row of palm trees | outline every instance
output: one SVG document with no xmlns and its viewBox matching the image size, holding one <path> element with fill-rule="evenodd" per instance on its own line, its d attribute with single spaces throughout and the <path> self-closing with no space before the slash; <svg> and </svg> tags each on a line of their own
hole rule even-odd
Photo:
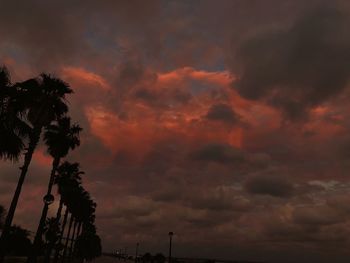
<svg viewBox="0 0 350 263">
<path fill-rule="evenodd" d="M 52 221 L 57 228 L 60 222 L 63 206 L 65 210 L 58 242 L 51 242 L 47 247 L 45 259 L 49 259 L 52 251 L 62 240 L 65 227 L 70 214 L 68 232 L 62 257 L 64 261 L 70 241 L 70 255 L 77 235 L 88 232 L 96 235 L 94 224 L 94 213 L 96 205 L 82 186 L 79 167 L 77 163 L 72 164 L 67 162 L 61 163 L 62 159 L 66 157 L 70 150 L 73 150 L 80 145 L 79 133 L 83 130 L 79 125 L 73 124 L 68 114 L 69 108 L 65 96 L 73 92 L 68 84 L 59 79 L 47 74 L 42 74 L 38 77 L 29 79 L 25 81 L 12 84 L 6 67 L 0 67 L 0 158 L 6 160 L 17 161 L 22 154 L 24 154 L 24 162 L 20 169 L 19 179 L 4 224 L 0 240 L 0 263 L 3 263 L 5 252 L 3 248 L 13 220 L 23 184 L 26 178 L 32 158 L 41 137 L 46 145 L 48 153 L 53 157 L 52 168 L 48 183 L 47 192 L 43 199 L 44 203 L 40 219 L 33 243 L 32 249 L 27 261 L 29 263 L 35 263 L 40 250 L 43 236 L 45 231 L 49 206 L 54 200 L 52 193 L 53 184 L 57 184 L 61 198 L 56 218 Z M 55 257 L 57 262 L 59 251 L 57 248 Z M 71 238 L 71 230 L 73 229 Z"/>
<path fill-rule="evenodd" d="M 53 220 L 53 229 L 57 228 L 59 232 L 50 239 L 49 240 L 45 256 L 46 261 L 49 262 L 50 256 L 53 249 L 55 248 L 54 262 L 57 262 L 61 251 L 62 262 L 72 257 L 74 246 L 84 252 L 77 255 L 81 258 L 85 258 L 89 257 L 88 253 L 95 251 L 97 257 L 101 252 L 99 237 L 96 234 L 96 229 L 94 225 L 96 204 L 91 198 L 88 192 L 81 186 L 81 176 L 85 172 L 80 171 L 78 163 L 63 162 L 57 169 L 57 174 L 55 181 L 58 187 L 58 191 L 61 196 L 56 216 Z M 97 242 L 93 248 L 88 247 L 83 243 L 87 240 L 81 238 L 85 236 L 97 238 L 99 242 Z M 65 240 L 62 239 L 68 223 L 67 233 Z M 63 216 L 61 228 L 58 227 L 62 216 L 63 213 Z M 86 241 L 92 243 L 91 238 Z M 62 250 L 62 247 L 63 241 L 65 242 Z"/>
</svg>

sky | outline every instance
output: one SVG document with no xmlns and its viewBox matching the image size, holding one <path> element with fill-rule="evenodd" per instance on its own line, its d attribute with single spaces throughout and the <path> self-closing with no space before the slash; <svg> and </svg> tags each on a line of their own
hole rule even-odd
<svg viewBox="0 0 350 263">
<path fill-rule="evenodd" d="M 85 129 L 81 135 L 82 146 L 67 156 L 67 160 L 80 163 L 84 172 L 84 185 L 98 204 L 96 224 L 105 252 L 126 247 L 132 254 L 138 241 L 141 253 L 167 252 L 169 231 L 174 231 L 173 256 L 206 257 L 276 262 L 348 262 L 350 242 L 350 120 L 350 86 L 350 35 L 348 31 L 350 6 L 349 1 L 295 0 L 228 0 L 158 1 L 66 0 L 56 1 L 30 0 L 26 1 L 0 0 L 0 63 L 8 66 L 13 82 L 24 80 L 44 72 L 53 74 L 69 83 L 75 93 L 68 98 L 72 119 Z M 52 160 L 41 143 L 36 152 L 27 177 L 13 222 L 34 231 L 38 222 Z M 19 174 L 20 163 L 0 162 L 0 203 L 8 208 Z M 58 197 L 49 212 L 54 215 Z"/>
</svg>

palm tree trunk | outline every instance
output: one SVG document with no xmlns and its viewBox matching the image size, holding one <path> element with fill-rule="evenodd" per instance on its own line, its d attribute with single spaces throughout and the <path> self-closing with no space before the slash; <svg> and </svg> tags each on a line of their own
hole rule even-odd
<svg viewBox="0 0 350 263">
<path fill-rule="evenodd" d="M 49 262 L 51 254 L 52 254 L 52 250 L 54 249 L 55 245 L 60 244 L 61 242 L 61 234 L 59 237 L 59 242 L 57 244 L 53 244 L 47 248 L 45 259 L 45 262 Z M 58 209 L 56 215 L 55 222 L 59 227 L 59 224 L 63 207 L 63 203 L 62 198 L 60 200 Z"/>
<path fill-rule="evenodd" d="M 76 238 L 80 236 L 81 232 L 81 230 L 82 222 L 80 221 L 78 226 L 78 230 L 77 233 Z"/>
<path fill-rule="evenodd" d="M 74 219 L 73 215 L 71 214 L 69 225 L 68 232 L 66 238 L 66 240 L 63 253 L 62 260 L 61 262 L 63 263 L 65 259 L 66 254 L 68 251 L 68 241 L 69 243 L 71 229 Z"/>
<path fill-rule="evenodd" d="M 38 143 L 40 138 L 41 130 L 42 132 L 42 127 L 34 128 L 33 132 L 30 137 L 30 140 L 27 152 L 25 154 L 24 160 L 24 164 L 21 168 L 21 173 L 17 185 L 10 207 L 8 211 L 3 229 L 0 239 L 0 263 L 3 263 L 5 254 L 4 244 L 5 244 L 14 216 L 20 195 L 23 184 L 27 174 L 28 169 L 32 159 L 33 154 Z"/>
<path fill-rule="evenodd" d="M 65 213 L 63 221 L 59 239 L 58 243 L 59 247 L 62 242 L 63 237 L 65 228 L 67 222 L 68 216 L 68 207 L 66 207 Z M 55 254 L 54 261 L 52 262 L 57 263 L 58 261 L 58 259 L 60 251 L 59 249 L 56 249 Z M 59 209 L 57 213 L 57 214 L 59 213 Z M 61 200 L 62 202 L 62 199 Z"/>
<path fill-rule="evenodd" d="M 81 229 L 82 223 L 83 222 L 79 221 L 76 234 L 73 240 L 72 239 L 72 244 L 73 252 L 74 254 L 74 248 L 76 241 L 76 239 L 80 236 L 81 232 L 80 233 Z"/>
<path fill-rule="evenodd" d="M 63 207 L 63 201 L 61 197 L 60 199 L 59 205 L 56 215 L 56 220 L 58 224 L 60 220 Z"/>
<path fill-rule="evenodd" d="M 70 262 L 72 255 L 73 250 L 74 240 L 76 233 L 78 222 L 76 219 L 74 223 L 73 231 L 71 239 L 71 243 L 68 256 L 68 261 Z"/>
<path fill-rule="evenodd" d="M 34 240 L 31 252 L 27 259 L 27 263 L 35 263 L 40 249 L 40 246 L 44 229 L 47 215 L 49 208 L 49 204 L 45 202 L 43 207 L 41 216 L 36 234 Z M 60 162 L 60 158 L 58 157 L 59 158 L 55 157 L 53 161 L 51 173 L 50 177 L 47 191 L 46 195 L 51 195 L 52 188 L 54 183 L 55 175 L 56 170 Z"/>
</svg>

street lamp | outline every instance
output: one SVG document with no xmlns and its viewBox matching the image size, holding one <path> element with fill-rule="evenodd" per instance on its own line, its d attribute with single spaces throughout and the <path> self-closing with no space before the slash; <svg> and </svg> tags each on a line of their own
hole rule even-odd
<svg viewBox="0 0 350 263">
<path fill-rule="evenodd" d="M 168 263 L 171 263 L 171 259 L 172 245 L 172 238 L 174 234 L 173 232 L 169 232 L 168 236 L 169 234 L 169 256 Z"/>
<path fill-rule="evenodd" d="M 47 205 L 49 205 L 53 203 L 54 201 L 54 196 L 52 194 L 48 194 L 44 196 L 43 199 L 44 203 Z"/>
<path fill-rule="evenodd" d="M 137 241 L 136 248 L 135 259 L 135 263 L 137 262 L 138 252 L 139 244 Z"/>
</svg>

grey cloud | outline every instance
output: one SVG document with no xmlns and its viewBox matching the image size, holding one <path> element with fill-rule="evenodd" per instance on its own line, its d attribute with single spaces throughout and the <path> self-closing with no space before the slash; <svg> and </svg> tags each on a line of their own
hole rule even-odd
<svg viewBox="0 0 350 263">
<path fill-rule="evenodd" d="M 292 196 L 294 192 L 294 188 L 293 184 L 286 179 L 282 177 L 266 175 L 259 175 L 261 176 L 256 176 L 248 179 L 245 183 L 245 189 L 250 193 L 254 194 L 267 195 L 284 198 Z"/>
<path fill-rule="evenodd" d="M 240 116 L 236 113 L 234 111 L 229 105 L 221 103 L 217 104 L 215 104 L 211 106 L 206 115 L 205 118 L 209 120 L 218 121 L 229 124 L 238 124 L 240 121 Z"/>
<path fill-rule="evenodd" d="M 128 219 L 136 217 L 146 217 L 150 215 L 156 208 L 156 204 L 150 199 L 146 197 L 138 196 L 128 196 L 121 199 L 117 201 L 117 200 L 111 205 L 105 207 L 104 215 L 100 215 L 105 218 L 126 218 Z"/>
<path fill-rule="evenodd" d="M 242 212 L 250 210 L 253 206 L 251 202 L 247 197 L 243 196 L 241 192 L 236 190 L 231 187 L 225 186 L 220 186 L 213 189 L 206 188 L 206 191 L 200 190 L 195 190 L 189 191 L 185 197 L 184 203 L 193 208 L 198 209 L 205 209 L 215 211 L 223 211 Z"/>
<path fill-rule="evenodd" d="M 327 206 L 325 206 L 319 205 L 321 206 L 316 206 L 308 207 L 308 206 L 297 208 L 293 211 L 293 221 L 297 224 L 307 225 L 314 226 L 325 225 L 329 225 L 336 224 L 344 220 L 340 217 L 337 211 Z"/>
<path fill-rule="evenodd" d="M 159 18 L 160 4 L 157 0 L 146 1 L 112 1 L 108 0 L 102 1 L 91 0 L 82 2 L 78 1 L 69 1 L 49 2 L 40 0 L 22 1 L 13 1 L 5 0 L 1 2 L 2 7 L 0 11 L 0 33 L 2 40 L 0 47 L 0 53 L 9 53 L 20 59 L 25 58 L 27 63 L 34 69 L 39 71 L 46 70 L 55 71 L 63 64 L 79 64 L 89 61 L 110 63 L 124 52 L 116 43 L 116 37 L 123 39 L 127 35 L 150 52 L 154 49 L 157 39 L 156 22 Z M 142 36 L 149 35 L 146 42 Z M 127 49 L 136 49 L 131 46 Z"/>
<path fill-rule="evenodd" d="M 227 144 L 207 144 L 192 153 L 192 157 L 194 160 L 210 162 L 227 163 L 225 164 L 232 163 L 241 163 L 245 161 L 245 156 L 243 152 L 239 149 L 233 147 Z"/>
<path fill-rule="evenodd" d="M 242 96 L 255 100 L 261 99 L 282 110 L 288 119 L 300 119 L 309 109 L 330 99 L 343 91 L 346 87 L 350 74 L 350 38 L 347 32 L 348 19 L 347 15 L 335 9 L 323 7 L 308 14 L 288 29 L 261 34 L 247 41 L 237 50 L 234 60 L 234 72 L 238 74 L 238 80 L 232 83 Z"/>
</svg>

